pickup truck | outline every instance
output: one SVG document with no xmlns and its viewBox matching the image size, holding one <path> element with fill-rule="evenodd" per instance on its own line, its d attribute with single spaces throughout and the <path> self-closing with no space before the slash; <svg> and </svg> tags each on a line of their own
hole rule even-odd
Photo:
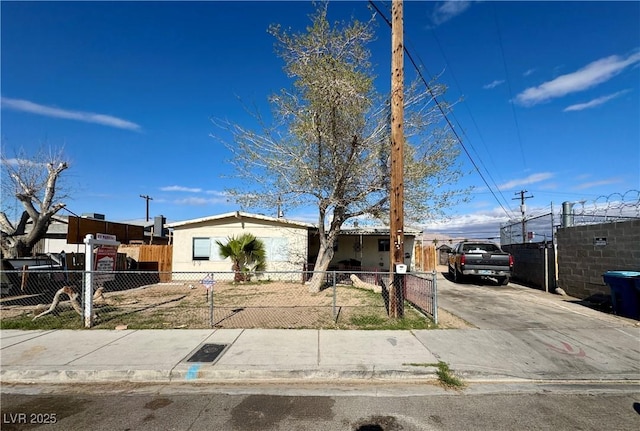
<svg viewBox="0 0 640 431">
<path fill-rule="evenodd" d="M 448 271 L 454 282 L 461 282 L 464 277 L 468 276 L 487 277 L 494 277 L 500 285 L 507 285 L 513 269 L 513 258 L 510 253 L 505 252 L 497 245 L 490 242 L 464 241 L 457 244 L 453 249 L 449 255 L 448 264 Z"/>
</svg>

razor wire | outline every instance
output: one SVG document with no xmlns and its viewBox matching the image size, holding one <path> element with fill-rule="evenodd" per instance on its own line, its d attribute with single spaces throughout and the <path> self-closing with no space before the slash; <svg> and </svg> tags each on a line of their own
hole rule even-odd
<svg viewBox="0 0 640 431">
<path fill-rule="evenodd" d="M 583 225 L 604 223 L 629 220 L 640 218 L 640 190 L 630 190 L 622 194 L 614 193 L 606 196 L 602 195 L 593 200 L 583 200 L 576 202 L 571 202 L 572 208 L 571 216 L 573 225 Z"/>
<path fill-rule="evenodd" d="M 624 193 L 613 193 L 609 195 L 602 195 L 592 200 L 583 200 L 572 202 L 565 202 L 554 211 L 534 217 L 526 218 L 522 220 L 510 222 L 500 226 L 501 244 L 505 245 L 529 242 L 545 242 L 553 239 L 557 228 L 618 222 L 640 219 L 640 190 L 630 190 Z M 522 223 L 526 223 L 526 230 L 531 236 L 527 238 L 522 237 Z M 564 212 L 568 207 L 569 213 Z"/>
</svg>

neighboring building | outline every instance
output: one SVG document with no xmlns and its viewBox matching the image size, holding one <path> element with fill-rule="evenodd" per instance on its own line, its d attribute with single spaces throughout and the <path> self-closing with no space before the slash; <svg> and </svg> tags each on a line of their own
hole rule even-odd
<svg viewBox="0 0 640 431">
<path fill-rule="evenodd" d="M 109 233 L 110 228 L 116 227 L 120 230 L 128 231 L 135 227 L 140 231 L 141 239 L 129 242 L 133 243 L 150 244 L 167 244 L 169 240 L 168 231 L 165 226 L 166 220 L 164 216 L 158 216 L 148 222 L 137 222 L 119 223 L 107 221 L 103 214 L 88 213 L 79 218 L 66 216 L 53 216 L 52 221 L 48 228 L 46 235 L 33 247 L 33 254 L 66 253 L 85 253 L 85 247 L 82 235 L 73 240 L 69 240 L 69 223 L 71 219 L 73 223 L 79 221 L 82 223 L 85 221 L 93 221 L 97 224 L 96 231 L 92 234 L 101 233 Z M 27 231 L 31 228 L 30 221 L 27 225 Z M 77 226 L 73 231 L 78 232 Z M 124 243 L 120 238 L 119 240 Z"/>
<path fill-rule="evenodd" d="M 319 249 L 318 230 L 314 224 L 242 212 L 233 212 L 219 215 L 168 224 L 167 227 L 173 229 L 173 272 L 187 271 L 226 272 L 232 270 L 230 261 L 219 256 L 217 241 L 226 242 L 229 237 L 249 232 L 264 241 L 267 251 L 267 271 L 300 271 L 306 268 L 311 270 Z M 335 269 L 360 267 L 364 270 L 377 269 L 381 271 L 389 271 L 390 240 L 388 228 L 354 228 L 343 230 L 338 239 L 330 269 Z M 415 238 L 420 232 L 405 231 L 405 263 L 411 269 Z"/>
<path fill-rule="evenodd" d="M 170 241 L 169 230 L 167 226 L 166 219 L 163 215 L 159 215 L 148 221 L 140 220 L 141 221 L 135 220 L 121 222 L 133 226 L 142 226 L 144 230 L 144 240 L 137 242 L 150 245 L 167 245 Z"/>
<path fill-rule="evenodd" d="M 444 244 L 437 246 L 438 262 L 439 265 L 448 265 L 448 258 L 449 254 L 452 250 L 451 246 L 447 244 Z"/>
<path fill-rule="evenodd" d="M 33 248 L 32 253 L 37 254 L 62 253 L 60 252 L 71 253 L 84 253 L 85 249 L 85 244 L 71 244 L 67 242 L 68 222 L 68 216 L 53 216 L 51 222 L 45 235 Z M 27 232 L 31 226 L 31 222 L 29 222 L 27 226 Z"/>
</svg>

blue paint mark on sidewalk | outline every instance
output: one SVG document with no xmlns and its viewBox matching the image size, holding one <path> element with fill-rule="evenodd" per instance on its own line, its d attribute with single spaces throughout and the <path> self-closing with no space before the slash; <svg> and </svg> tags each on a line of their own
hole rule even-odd
<svg viewBox="0 0 640 431">
<path fill-rule="evenodd" d="M 201 366 L 201 364 L 193 364 L 188 370 L 185 377 L 186 380 L 192 380 L 197 379 L 198 375 L 198 372 Z"/>
</svg>

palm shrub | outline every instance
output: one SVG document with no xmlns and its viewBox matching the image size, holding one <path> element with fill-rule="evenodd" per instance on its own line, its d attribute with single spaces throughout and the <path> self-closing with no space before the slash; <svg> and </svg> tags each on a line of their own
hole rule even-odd
<svg viewBox="0 0 640 431">
<path fill-rule="evenodd" d="M 224 258 L 230 258 L 232 262 L 232 269 L 234 272 L 234 282 L 239 282 L 250 281 L 252 275 L 258 272 L 263 272 L 266 268 L 266 252 L 264 242 L 248 232 L 241 235 L 228 237 L 226 244 L 216 240 L 219 249 L 219 255 Z"/>
</svg>

